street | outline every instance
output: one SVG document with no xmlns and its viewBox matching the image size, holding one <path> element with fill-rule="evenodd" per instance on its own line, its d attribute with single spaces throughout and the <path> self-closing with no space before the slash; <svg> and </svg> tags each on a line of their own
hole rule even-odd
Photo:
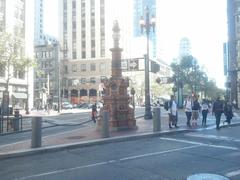
<svg viewBox="0 0 240 180">
<path fill-rule="evenodd" d="M 201 173 L 210 173 L 225 176 L 232 180 L 236 180 L 240 179 L 240 141 L 239 136 L 240 126 L 222 128 L 218 131 L 214 129 L 208 129 L 185 133 L 172 135 L 168 135 L 152 138 L 146 138 L 132 141 L 118 142 L 113 143 L 66 150 L 29 156 L 25 156 L 16 158 L 9 158 L 1 161 L 0 166 L 0 176 L 2 180 L 15 179 L 67 179 L 76 179 L 93 180 L 97 179 L 112 180 L 131 180 L 135 179 L 146 180 L 152 179 L 171 180 L 178 180 L 185 179 L 192 174 Z"/>
</svg>

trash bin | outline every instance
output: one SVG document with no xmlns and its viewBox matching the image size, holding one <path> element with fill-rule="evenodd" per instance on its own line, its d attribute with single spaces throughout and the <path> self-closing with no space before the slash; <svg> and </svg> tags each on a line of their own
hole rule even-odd
<svg viewBox="0 0 240 180">
<path fill-rule="evenodd" d="M 16 109 L 14 111 L 13 125 L 13 130 L 15 131 L 19 131 L 19 121 L 20 117 L 19 119 L 20 115 L 19 111 L 20 110 Z"/>
</svg>

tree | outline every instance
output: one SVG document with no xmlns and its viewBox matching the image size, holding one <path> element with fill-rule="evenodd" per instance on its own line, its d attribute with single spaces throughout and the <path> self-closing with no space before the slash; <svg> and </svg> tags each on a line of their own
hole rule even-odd
<svg viewBox="0 0 240 180">
<path fill-rule="evenodd" d="M 172 69 L 173 73 L 173 78 L 175 86 L 177 87 L 180 83 L 183 87 L 184 92 L 187 92 L 187 94 L 194 92 L 197 93 L 204 93 L 204 98 L 211 98 L 215 96 L 217 92 L 218 93 L 222 94 L 222 91 L 218 88 L 217 87 L 215 82 L 211 80 L 209 82 L 208 77 L 206 73 L 202 70 L 201 69 L 196 59 L 192 56 L 183 56 L 179 63 L 176 62 L 176 61 L 171 64 Z"/>
<path fill-rule="evenodd" d="M 24 76 L 27 67 L 30 67 L 34 65 L 34 60 L 25 56 L 24 53 L 24 48 L 23 43 L 21 39 L 13 36 L 10 34 L 6 32 L 1 32 L 0 35 L 0 78 L 6 81 L 6 91 L 10 90 L 9 89 L 9 86 L 10 80 L 14 77 L 24 78 Z"/>
<path fill-rule="evenodd" d="M 24 44 L 21 38 L 15 37 L 12 35 L 6 32 L 0 32 L 0 79 L 2 79 L 6 82 L 5 87 L 5 91 L 6 97 L 3 99 L 8 99 L 5 101 L 3 101 L 3 107 L 9 111 L 8 109 L 9 103 L 9 87 L 10 81 L 12 78 L 25 79 L 25 76 L 26 72 L 28 73 L 30 67 L 34 66 L 35 63 L 33 59 L 29 58 L 24 55 Z M 27 94 L 26 111 L 28 114 L 28 86 L 27 89 Z"/>
</svg>

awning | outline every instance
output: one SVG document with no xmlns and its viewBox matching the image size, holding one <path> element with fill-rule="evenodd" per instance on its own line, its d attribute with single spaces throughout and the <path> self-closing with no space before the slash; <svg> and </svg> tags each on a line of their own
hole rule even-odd
<svg viewBox="0 0 240 180">
<path fill-rule="evenodd" d="M 12 96 L 16 98 L 17 99 L 27 99 L 27 94 L 25 93 L 12 93 Z"/>
</svg>

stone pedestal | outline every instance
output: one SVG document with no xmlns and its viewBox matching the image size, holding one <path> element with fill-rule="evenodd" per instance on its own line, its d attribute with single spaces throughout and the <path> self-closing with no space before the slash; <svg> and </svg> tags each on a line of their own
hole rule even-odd
<svg viewBox="0 0 240 180">
<path fill-rule="evenodd" d="M 119 79 L 109 78 L 111 79 L 105 81 L 105 95 L 103 96 L 104 106 L 100 111 L 100 117 L 102 114 L 103 110 L 107 110 L 109 113 L 109 125 L 110 131 L 115 131 L 127 129 L 135 129 L 136 127 L 136 121 L 134 116 L 134 112 L 133 108 L 129 106 L 130 98 L 127 92 L 127 88 L 129 85 L 128 79 L 118 78 Z M 101 119 L 102 121 L 101 117 L 98 124 L 101 125 Z"/>
<path fill-rule="evenodd" d="M 130 98 L 127 92 L 127 88 L 129 87 L 129 80 L 122 77 L 121 62 L 121 53 L 122 49 L 120 48 L 119 47 L 120 29 L 116 20 L 114 23 L 113 29 L 113 33 L 114 47 L 110 50 L 112 53 L 112 71 L 111 78 L 104 81 L 104 86 L 105 86 L 104 90 L 105 92 L 103 96 L 103 101 L 104 105 L 100 110 L 100 120 L 98 121 L 98 125 L 101 126 L 103 112 L 104 110 L 109 112 L 109 125 L 110 131 L 114 131 L 126 129 L 135 129 L 136 127 L 136 121 L 134 115 L 134 109 L 129 106 L 130 100 Z"/>
</svg>

